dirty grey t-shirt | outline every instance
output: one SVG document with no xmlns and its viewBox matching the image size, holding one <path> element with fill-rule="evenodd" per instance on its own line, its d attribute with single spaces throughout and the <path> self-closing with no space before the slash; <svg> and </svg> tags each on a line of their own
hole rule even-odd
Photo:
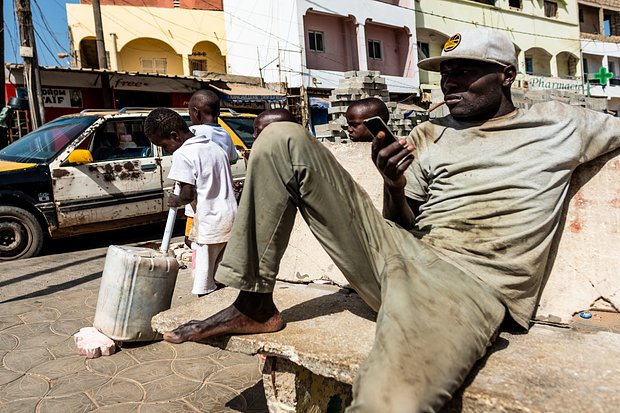
<svg viewBox="0 0 620 413">
<path fill-rule="evenodd" d="M 620 118 L 556 102 L 536 104 L 528 111 L 519 109 L 505 116 L 481 123 L 460 122 L 449 116 L 423 123 L 414 129 L 408 139 L 415 145 L 415 160 L 405 173 L 407 180 L 406 195 L 423 203 L 413 232 L 450 261 L 490 286 L 508 308 L 513 318 L 526 327 L 535 307 L 552 239 L 557 229 L 571 174 L 577 166 L 620 146 Z"/>
</svg>

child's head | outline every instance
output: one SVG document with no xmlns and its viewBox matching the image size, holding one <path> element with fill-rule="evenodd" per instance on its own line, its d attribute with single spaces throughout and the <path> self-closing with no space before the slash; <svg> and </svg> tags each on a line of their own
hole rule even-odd
<svg viewBox="0 0 620 413">
<path fill-rule="evenodd" d="M 193 125 L 216 123 L 220 113 L 220 99 L 216 93 L 207 89 L 202 89 L 195 92 L 190 99 L 188 108 L 191 120 Z"/>
<path fill-rule="evenodd" d="M 187 124 L 183 119 L 179 113 L 167 108 L 157 108 L 150 112 L 144 123 L 144 132 L 148 139 L 154 144 L 162 147 L 167 151 L 172 153 L 178 149 L 189 137 L 193 136 Z"/>
<path fill-rule="evenodd" d="M 359 141 L 364 142 L 371 142 L 374 138 L 363 123 L 364 120 L 374 116 L 380 116 L 383 121 L 387 124 L 390 116 L 389 111 L 385 103 L 380 99 L 372 97 L 374 98 L 367 98 L 351 103 L 347 109 L 345 115 L 347 122 L 347 129 L 350 139 L 355 142 Z"/>
</svg>

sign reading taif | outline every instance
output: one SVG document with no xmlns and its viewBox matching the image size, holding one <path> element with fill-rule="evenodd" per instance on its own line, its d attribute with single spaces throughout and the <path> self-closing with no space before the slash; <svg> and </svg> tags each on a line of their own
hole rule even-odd
<svg viewBox="0 0 620 413">
<path fill-rule="evenodd" d="M 45 107 L 64 107 L 68 108 L 75 107 L 82 107 L 82 98 L 80 90 L 70 89 L 44 88 L 42 90 L 43 102 Z"/>
</svg>

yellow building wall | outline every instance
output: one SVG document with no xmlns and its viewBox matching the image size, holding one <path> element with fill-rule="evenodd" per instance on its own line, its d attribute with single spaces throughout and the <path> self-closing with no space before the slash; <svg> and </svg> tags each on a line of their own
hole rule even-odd
<svg viewBox="0 0 620 413">
<path fill-rule="evenodd" d="M 149 59 L 149 60 L 166 58 L 167 65 L 164 73 L 173 74 L 183 74 L 183 58 L 178 54 L 168 45 L 160 40 L 145 38 L 141 38 L 132 41 L 123 47 L 118 56 L 118 62 L 119 70 L 126 71 L 150 72 L 141 65 L 141 59 Z M 155 67 L 150 73 L 158 72 Z"/>
<path fill-rule="evenodd" d="M 226 53 L 224 15 L 222 11 L 193 10 L 188 9 L 123 6 L 101 6 L 102 21 L 105 46 L 109 56 L 110 69 L 122 71 L 139 71 L 141 59 L 167 58 L 167 74 L 191 75 L 189 60 L 194 49 L 198 44 L 200 50 L 204 50 L 208 53 L 207 58 L 211 63 L 208 71 L 226 73 L 225 59 Z M 67 4 L 68 25 L 73 49 L 78 50 L 82 39 L 95 36 L 94 16 L 92 6 L 84 4 Z"/>
<path fill-rule="evenodd" d="M 462 30 L 478 26 L 505 30 L 512 39 L 518 50 L 519 73 L 526 73 L 525 60 L 526 52 L 534 48 L 542 49 L 552 56 L 547 69 L 544 64 L 534 68 L 544 71 L 548 70 L 547 75 L 558 76 L 565 72 L 561 66 L 558 70 L 558 58 L 562 67 L 567 52 L 575 56 L 578 62 L 575 68 L 576 72 L 574 77 L 580 78 L 582 74 L 579 33 L 578 10 L 576 1 L 558 2 L 558 17 L 544 17 L 543 1 L 522 0 L 522 10 L 510 8 L 507 0 L 497 0 L 496 5 L 492 6 L 468 0 L 419 0 L 416 4 L 416 20 L 418 32 L 428 30 L 438 31 L 430 38 L 435 40 L 430 46 L 432 56 L 438 56 L 437 50 L 449 36 Z M 434 74 L 421 73 L 421 78 L 425 78 L 432 84 L 438 84 L 438 76 Z M 533 51 L 537 57 L 541 54 Z"/>
</svg>

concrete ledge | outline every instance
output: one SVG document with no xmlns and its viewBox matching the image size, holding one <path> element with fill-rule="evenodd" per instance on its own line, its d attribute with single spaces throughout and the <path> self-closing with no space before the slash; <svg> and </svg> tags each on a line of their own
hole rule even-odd
<svg viewBox="0 0 620 413">
<path fill-rule="evenodd" d="M 212 340 L 208 343 L 231 351 L 268 356 L 264 373 L 268 402 L 276 412 L 325 411 L 327 405 L 334 407 L 331 411 L 341 412 L 350 398 L 350 386 L 360 364 L 365 358 L 374 340 L 374 314 L 356 294 L 332 286 L 277 283 L 274 298 L 287 323 L 285 330 L 271 334 L 226 337 Z M 571 329 L 537 325 L 527 334 L 502 333 L 485 358 L 480 361 L 461 390 L 443 411 L 448 412 L 608 412 L 620 404 L 620 335 L 607 332 L 584 334 Z M 188 320 L 207 316 L 229 305 L 237 295 L 237 290 L 226 288 L 188 305 L 171 309 L 152 318 L 153 328 L 160 332 L 167 331 Z"/>
<path fill-rule="evenodd" d="M 312 284 L 308 285 L 284 283 L 278 282 L 274 291 L 274 300 L 287 324 L 285 329 L 277 333 L 226 337 L 210 340 L 209 343 L 231 351 L 253 354 L 273 355 L 287 359 L 306 368 L 316 374 L 334 379 L 351 385 L 360 362 L 366 358 L 374 340 L 375 314 L 357 295 L 348 290 L 329 285 Z M 152 325 L 155 330 L 161 332 L 168 331 L 191 319 L 204 318 L 230 305 L 237 296 L 238 291 L 231 288 L 225 288 L 209 295 L 189 305 L 170 309 L 155 316 L 152 320 Z"/>
</svg>

